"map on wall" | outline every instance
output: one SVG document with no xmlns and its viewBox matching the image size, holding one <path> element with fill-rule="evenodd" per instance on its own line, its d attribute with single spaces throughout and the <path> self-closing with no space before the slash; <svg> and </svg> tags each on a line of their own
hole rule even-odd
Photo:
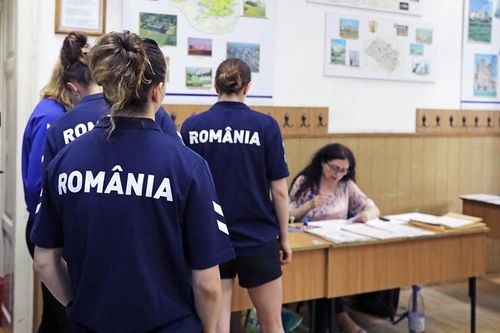
<svg viewBox="0 0 500 333">
<path fill-rule="evenodd" d="M 433 81 L 435 69 L 433 31 L 429 25 L 412 23 L 401 20 L 390 20 L 367 16 L 333 13 L 326 13 L 324 72 L 326 76 L 336 76 L 413 81 Z"/>
<path fill-rule="evenodd" d="M 422 2 L 425 0 L 307 0 L 310 2 L 326 4 L 359 8 L 374 10 L 394 12 L 396 13 L 412 15 L 421 15 L 422 11 L 421 10 Z"/>
<path fill-rule="evenodd" d="M 462 79 L 462 91 L 461 104 L 463 108 L 484 109 L 496 109 L 500 108 L 500 87 L 498 73 L 498 69 L 500 57 L 500 0 L 466 0 L 465 4 L 463 50 Z"/>
<path fill-rule="evenodd" d="M 254 0 L 250 1 L 240 0 L 125 0 L 123 8 L 123 29 L 138 33 L 141 37 L 154 39 L 160 46 L 165 55 L 168 65 L 168 77 L 166 103 L 198 103 L 208 104 L 214 102 L 216 95 L 214 87 L 216 67 L 229 56 L 243 59 L 252 69 L 252 85 L 248 96 L 253 104 L 271 104 L 272 100 L 274 45 L 274 0 Z"/>
</svg>

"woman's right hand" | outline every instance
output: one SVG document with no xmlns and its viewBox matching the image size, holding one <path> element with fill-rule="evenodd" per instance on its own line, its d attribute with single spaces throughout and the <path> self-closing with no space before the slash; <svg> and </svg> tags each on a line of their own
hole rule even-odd
<svg viewBox="0 0 500 333">
<path fill-rule="evenodd" d="M 316 195 L 309 201 L 310 209 L 311 210 L 322 206 L 327 202 L 328 198 L 327 196 L 321 195 Z"/>
</svg>

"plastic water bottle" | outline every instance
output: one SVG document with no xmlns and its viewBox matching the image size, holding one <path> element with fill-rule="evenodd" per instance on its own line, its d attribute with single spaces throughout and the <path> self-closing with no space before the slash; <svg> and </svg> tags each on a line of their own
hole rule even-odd
<svg viewBox="0 0 500 333">
<path fill-rule="evenodd" d="M 409 333 L 425 333 L 425 315 L 424 308 L 423 297 L 420 291 L 421 287 L 418 285 L 413 285 L 408 307 L 408 321 Z"/>
</svg>

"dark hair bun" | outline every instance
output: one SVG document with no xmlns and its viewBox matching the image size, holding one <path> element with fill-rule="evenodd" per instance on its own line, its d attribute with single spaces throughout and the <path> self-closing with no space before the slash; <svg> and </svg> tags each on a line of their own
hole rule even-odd
<svg viewBox="0 0 500 333">
<path fill-rule="evenodd" d="M 216 91 L 220 94 L 224 93 L 227 94 L 231 94 L 238 93 L 246 86 L 247 86 L 251 79 L 251 71 L 248 65 L 243 61 L 239 59 L 233 58 L 229 58 L 221 63 L 217 69 L 216 73 L 215 84 Z"/>
<path fill-rule="evenodd" d="M 83 34 L 76 32 L 72 32 L 67 35 L 63 42 L 63 44 L 60 55 L 61 61 L 63 68 L 67 68 L 77 63 L 84 65 L 88 65 L 87 55 L 86 55 L 89 51 L 89 47 L 87 43 L 87 36 Z"/>
</svg>

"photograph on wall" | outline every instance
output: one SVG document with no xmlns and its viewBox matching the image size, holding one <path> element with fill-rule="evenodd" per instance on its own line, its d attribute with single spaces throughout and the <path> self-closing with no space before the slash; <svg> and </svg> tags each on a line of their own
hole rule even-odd
<svg viewBox="0 0 500 333">
<path fill-rule="evenodd" d="M 349 55 L 349 66 L 354 67 L 359 67 L 359 51 L 354 50 L 350 50 Z"/>
<path fill-rule="evenodd" d="M 330 63 L 334 64 L 345 65 L 346 55 L 346 41 L 342 39 L 332 39 L 331 42 L 331 58 Z"/>
<path fill-rule="evenodd" d="M 358 39 L 359 33 L 359 21 L 357 20 L 341 18 L 340 21 L 340 31 L 339 33 L 342 38 L 347 39 Z"/>
<path fill-rule="evenodd" d="M 464 2 L 464 13 L 468 13 L 463 18 L 462 58 L 461 91 L 461 97 L 460 104 L 462 108 L 467 109 L 490 110 L 498 110 L 500 106 L 500 83 L 498 79 L 498 63 L 500 56 L 500 18 L 496 17 L 497 12 L 500 17 L 500 1 L 496 0 L 468 0 Z"/>
<path fill-rule="evenodd" d="M 177 16 L 175 15 L 159 14 L 153 13 L 139 12 L 139 35 L 143 38 L 149 38 L 155 40 L 159 46 L 177 46 Z"/>
<path fill-rule="evenodd" d="M 365 9 L 370 10 L 385 11 L 402 14 L 412 15 L 416 15 L 420 16 L 422 13 L 422 3 L 425 0 L 407 0 L 403 1 L 397 0 L 308 0 L 308 2 L 313 3 L 317 3 L 331 5 Z M 433 0 L 426 0 L 431 1 Z"/>
<path fill-rule="evenodd" d="M 188 55 L 203 56 L 212 56 L 212 39 L 201 38 L 197 38 L 189 37 L 188 40 Z"/>
<path fill-rule="evenodd" d="M 491 43 L 492 25 L 492 0 L 469 0 L 468 31 L 468 39 L 470 42 Z"/>
<path fill-rule="evenodd" d="M 246 62 L 249 66 L 252 72 L 259 72 L 260 64 L 260 45 L 251 43 L 245 43 L 227 42 L 227 58 L 237 58 L 242 60 Z"/>
<path fill-rule="evenodd" d="M 475 54 L 474 69 L 474 96 L 479 97 L 497 97 L 497 84 L 498 80 L 497 71 L 497 64 L 498 59 L 497 55 L 481 54 Z"/>
<path fill-rule="evenodd" d="M 243 3 L 243 16 L 247 17 L 258 18 L 266 18 L 266 5 L 265 0 L 244 0 Z"/>
<path fill-rule="evenodd" d="M 407 37 L 408 35 L 408 25 L 394 24 L 394 29 L 395 27 L 397 36 Z"/>
<path fill-rule="evenodd" d="M 380 18 L 369 15 L 350 15 L 349 20 L 341 13 L 326 13 L 325 38 L 325 51 L 324 72 L 325 76 L 335 76 L 394 80 L 428 82 L 434 81 L 435 73 L 434 62 L 435 52 L 433 40 L 433 29 L 429 24 L 409 22 L 404 20 Z"/>
<path fill-rule="evenodd" d="M 186 67 L 186 88 L 210 89 L 212 86 L 212 68 L 204 67 Z"/>
<path fill-rule="evenodd" d="M 426 44 L 432 44 L 433 38 L 433 33 L 431 29 L 427 29 L 417 28 L 416 31 L 416 41 L 417 43 Z"/>
<path fill-rule="evenodd" d="M 414 43 L 410 44 L 410 55 L 423 55 L 424 51 L 423 45 L 421 44 L 412 44 Z"/>
</svg>

